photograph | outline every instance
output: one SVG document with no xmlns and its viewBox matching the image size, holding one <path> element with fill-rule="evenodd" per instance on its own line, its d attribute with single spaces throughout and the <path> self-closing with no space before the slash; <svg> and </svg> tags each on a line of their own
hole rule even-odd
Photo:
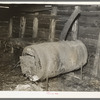
<svg viewBox="0 0 100 100">
<path fill-rule="evenodd" d="M 37 92 L 35 91 L 41 92 L 48 91 L 47 94 L 52 94 L 52 91 L 57 91 L 53 94 L 55 95 L 59 94 L 56 92 L 99 92 L 100 90 L 100 3 L 94 4 L 88 3 L 90 4 L 81 4 L 73 3 L 69 4 L 47 3 L 9 3 L 5 3 L 1 2 L 0 5 L 0 91 L 31 91 Z"/>
</svg>

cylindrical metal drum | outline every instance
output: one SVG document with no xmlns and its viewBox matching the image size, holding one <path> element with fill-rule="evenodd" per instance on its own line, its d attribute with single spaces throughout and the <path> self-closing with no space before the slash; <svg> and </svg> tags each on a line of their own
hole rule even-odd
<svg viewBox="0 0 100 100">
<path fill-rule="evenodd" d="M 24 48 L 22 55 L 20 58 L 21 65 L 21 69 L 23 74 L 27 74 L 25 75 L 31 79 L 29 80 L 35 81 L 45 79 L 47 77 L 52 77 L 56 76 L 60 74 L 66 73 L 80 68 L 87 63 L 87 56 L 88 56 L 86 47 L 85 46 L 81 41 L 77 40 L 75 41 L 66 41 L 52 42 L 37 44 L 28 46 Z"/>
</svg>

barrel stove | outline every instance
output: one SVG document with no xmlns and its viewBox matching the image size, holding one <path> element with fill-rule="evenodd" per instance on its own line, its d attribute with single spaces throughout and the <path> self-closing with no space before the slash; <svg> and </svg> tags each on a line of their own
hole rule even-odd
<svg viewBox="0 0 100 100">
<path fill-rule="evenodd" d="M 84 66 L 87 62 L 87 56 L 88 58 L 87 50 L 85 46 L 80 40 L 75 40 L 77 41 L 64 41 L 54 42 L 50 42 L 38 44 L 28 46 L 24 48 L 22 55 L 20 58 L 20 62 L 22 73 L 29 77 L 31 81 L 35 81 L 42 80 L 46 79 L 48 76 L 48 78 L 57 76 L 57 75 L 65 73 L 76 70 Z"/>
</svg>

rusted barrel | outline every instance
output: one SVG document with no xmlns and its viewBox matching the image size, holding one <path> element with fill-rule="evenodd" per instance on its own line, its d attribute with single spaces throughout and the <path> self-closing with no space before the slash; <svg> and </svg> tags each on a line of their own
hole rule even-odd
<svg viewBox="0 0 100 100">
<path fill-rule="evenodd" d="M 78 69 L 87 63 L 87 56 L 88 56 L 86 47 L 85 46 L 81 41 L 77 40 L 75 41 L 66 41 L 52 42 L 37 44 L 28 46 L 24 48 L 22 55 L 20 58 L 22 73 L 25 74 L 26 74 L 26 76 L 30 78 L 30 80 L 34 81 L 46 79 L 44 78 L 49 77 L 53 77 L 58 75 L 61 74 L 65 73 Z"/>
</svg>

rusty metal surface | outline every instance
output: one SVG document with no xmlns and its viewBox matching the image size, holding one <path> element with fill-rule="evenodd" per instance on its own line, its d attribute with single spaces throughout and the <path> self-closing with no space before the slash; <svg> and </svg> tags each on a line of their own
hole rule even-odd
<svg viewBox="0 0 100 100">
<path fill-rule="evenodd" d="M 21 65 L 21 69 L 23 74 L 27 74 L 25 75 L 30 78 L 31 81 L 43 80 L 44 79 L 47 77 L 52 77 L 56 76 L 60 74 L 66 73 L 80 68 L 87 63 L 87 56 L 88 58 L 87 50 L 85 46 L 81 41 L 77 40 L 75 41 L 66 41 L 52 42 L 37 44 L 28 46 L 24 48 L 22 56 L 20 58 Z"/>
</svg>

